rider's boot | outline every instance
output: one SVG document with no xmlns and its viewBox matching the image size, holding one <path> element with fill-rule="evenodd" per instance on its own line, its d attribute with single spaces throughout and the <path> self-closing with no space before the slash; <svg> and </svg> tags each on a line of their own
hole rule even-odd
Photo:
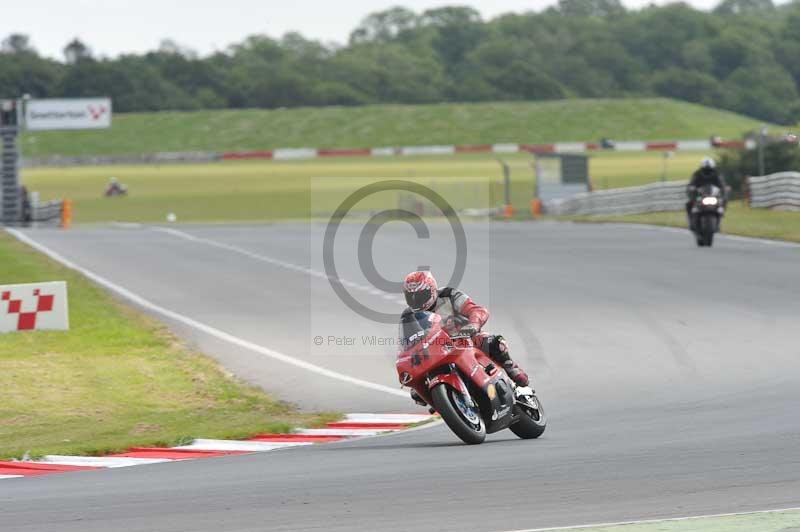
<svg viewBox="0 0 800 532">
<path fill-rule="evenodd" d="M 527 387 L 529 384 L 529 377 L 519 366 L 519 365 L 510 358 L 508 345 L 505 339 L 500 335 L 484 336 L 480 342 L 480 347 L 493 360 L 497 363 L 501 364 L 508 375 L 515 383 L 519 387 Z"/>
<path fill-rule="evenodd" d="M 424 407 L 424 406 L 428 406 L 425 400 L 420 397 L 415 390 L 411 390 L 410 395 L 411 395 L 411 399 L 417 404 Z"/>
<path fill-rule="evenodd" d="M 508 375 L 515 383 L 518 387 L 528 387 L 530 382 L 527 374 L 512 360 L 508 359 L 503 364 L 504 369 Z"/>
</svg>

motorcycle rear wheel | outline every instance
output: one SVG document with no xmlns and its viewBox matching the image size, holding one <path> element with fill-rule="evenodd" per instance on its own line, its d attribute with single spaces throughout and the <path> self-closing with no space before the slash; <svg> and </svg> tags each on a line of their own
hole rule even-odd
<svg viewBox="0 0 800 532">
<path fill-rule="evenodd" d="M 521 439 L 535 439 L 541 436 L 545 431 L 547 423 L 546 415 L 539 399 L 534 395 L 530 404 L 525 405 L 518 402 L 516 406 L 520 414 L 520 419 L 508 428 Z"/>
<path fill-rule="evenodd" d="M 451 430 L 464 442 L 471 445 L 480 444 L 486 439 L 486 428 L 479 411 L 475 408 L 467 406 L 465 397 L 459 392 L 444 384 L 439 384 L 430 391 L 434 407 Z"/>
</svg>

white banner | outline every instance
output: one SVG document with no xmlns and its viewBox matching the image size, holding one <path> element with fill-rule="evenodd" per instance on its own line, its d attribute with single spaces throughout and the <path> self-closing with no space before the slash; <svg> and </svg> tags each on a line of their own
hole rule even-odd
<svg viewBox="0 0 800 532">
<path fill-rule="evenodd" d="M 30 100 L 26 103 L 25 114 L 26 126 L 28 130 L 98 129 L 111 127 L 112 104 L 110 98 L 92 98 L 90 99 L 52 99 Z"/>
<path fill-rule="evenodd" d="M 69 330 L 67 291 L 67 286 L 65 282 L 50 282 L 44 283 L 13 285 L 0 285 L 0 333 L 36 330 Z"/>
</svg>

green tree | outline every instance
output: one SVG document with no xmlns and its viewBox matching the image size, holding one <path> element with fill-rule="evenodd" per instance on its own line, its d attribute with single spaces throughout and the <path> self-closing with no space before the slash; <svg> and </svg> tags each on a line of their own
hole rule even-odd
<svg viewBox="0 0 800 532">
<path fill-rule="evenodd" d="M 701 38 L 697 38 L 684 44 L 681 50 L 681 63 L 685 68 L 696 71 L 707 73 L 713 71 L 714 59 L 711 53 L 708 41 Z"/>
<path fill-rule="evenodd" d="M 66 45 L 63 51 L 67 64 L 75 64 L 83 60 L 92 59 L 92 54 L 91 49 L 80 40 L 75 38 Z"/>
<path fill-rule="evenodd" d="M 793 77 L 796 84 L 800 84 L 800 46 L 800 2 L 796 2 L 791 10 L 789 10 L 783 22 L 783 26 L 780 31 L 779 38 L 775 44 L 776 56 L 783 66 Z"/>
<path fill-rule="evenodd" d="M 671 98 L 678 99 L 710 106 L 720 106 L 723 102 L 723 92 L 721 84 L 714 78 L 706 73 L 694 71 L 686 71 L 676 68 L 672 68 L 658 73 L 654 78 L 654 87 L 659 95 Z"/>
<path fill-rule="evenodd" d="M 719 168 L 733 190 L 734 196 L 742 196 L 745 178 L 751 176 L 756 176 L 760 175 L 758 150 L 754 149 L 750 150 L 729 150 L 723 153 L 719 162 Z M 792 144 L 776 139 L 771 139 L 764 147 L 764 169 L 766 175 L 787 171 L 800 171 L 800 149 L 796 144 Z"/>
<path fill-rule="evenodd" d="M 367 42 L 389 42 L 416 28 L 419 23 L 419 17 L 411 10 L 401 7 L 394 7 L 384 11 L 373 13 L 364 18 L 357 28 L 351 33 L 350 40 L 351 44 L 355 44 Z"/>
<path fill-rule="evenodd" d="M 19 34 L 12 34 L 3 40 L 0 46 L 0 97 L 17 97 L 27 94 L 36 97 L 58 96 L 58 85 L 63 74 L 64 66 L 56 62 L 39 56 L 27 36 Z"/>
<path fill-rule="evenodd" d="M 796 124 L 799 118 L 797 105 L 798 93 L 795 82 L 787 72 L 775 64 L 763 64 L 743 66 L 732 73 L 725 81 L 727 105 L 730 109 L 746 110 L 752 115 L 770 121 L 786 124 Z"/>
<path fill-rule="evenodd" d="M 561 0 L 556 6 L 537 12 L 503 15 L 485 22 L 476 10 L 462 6 L 443 7 L 418 13 L 398 6 L 366 16 L 344 46 L 328 45 L 292 32 L 278 39 L 256 34 L 223 51 L 202 57 L 172 41 L 164 41 L 155 51 L 106 59 L 93 58 L 90 47 L 76 38 L 65 47 L 63 63 L 38 56 L 26 35 L 12 34 L 0 43 L 0 92 L 13 96 L 26 92 L 38 96 L 113 95 L 118 110 L 273 107 L 316 105 L 357 105 L 382 102 L 411 103 L 586 97 L 666 96 L 725 108 L 767 120 L 793 123 L 800 109 L 800 0 L 776 8 L 770 0 L 723 0 L 712 14 L 681 3 L 626 11 L 619 0 Z"/>
<path fill-rule="evenodd" d="M 15 33 L 10 35 L 3 40 L 0 49 L 4 53 L 17 54 L 30 53 L 36 53 L 30 41 L 30 38 L 26 35 Z"/>
<path fill-rule="evenodd" d="M 724 15 L 751 15 L 770 14 L 775 12 L 775 6 L 771 0 L 723 0 L 713 9 L 714 13 Z"/>
<path fill-rule="evenodd" d="M 457 72 L 468 53 L 478 45 L 483 35 L 483 27 L 480 14 L 475 9 L 467 7 L 445 7 L 426 11 L 422 14 L 420 22 L 423 27 L 435 29 L 435 36 L 432 40 L 432 45 L 445 69 L 451 73 Z"/>
<path fill-rule="evenodd" d="M 625 12 L 625 8 L 619 0 L 558 0 L 558 11 L 562 14 L 567 16 L 582 17 L 608 17 L 621 15 Z"/>
<path fill-rule="evenodd" d="M 755 65 L 772 60 L 768 44 L 760 39 L 758 35 L 750 35 L 738 28 L 728 26 L 719 35 L 710 41 L 709 46 L 714 63 L 713 70 L 717 77 L 724 78 L 734 71 L 746 65 Z"/>
</svg>

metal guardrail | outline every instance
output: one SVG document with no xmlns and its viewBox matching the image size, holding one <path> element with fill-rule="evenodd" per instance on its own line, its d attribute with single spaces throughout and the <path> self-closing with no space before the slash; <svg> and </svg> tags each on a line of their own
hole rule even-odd
<svg viewBox="0 0 800 532">
<path fill-rule="evenodd" d="M 771 209 L 800 211 L 800 172 L 782 172 L 765 176 L 747 178 L 747 194 L 749 206 L 755 208 L 767 208 Z"/>
<path fill-rule="evenodd" d="M 649 185 L 581 193 L 567 198 L 550 200 L 544 204 L 544 213 L 554 215 L 620 215 L 667 211 L 680 211 L 685 208 L 686 198 L 686 182 L 660 182 Z"/>
<path fill-rule="evenodd" d="M 146 164 L 195 163 L 207 163 L 221 160 L 221 155 L 214 152 L 160 152 L 155 154 L 104 156 L 63 156 L 57 155 L 37 157 L 28 157 L 22 160 L 22 166 L 28 168 L 41 167 L 98 166 L 132 164 L 130 165 Z"/>
<path fill-rule="evenodd" d="M 60 225 L 62 221 L 64 202 L 60 200 L 36 204 L 31 207 L 31 217 L 30 222 L 38 224 L 47 224 Z"/>
<path fill-rule="evenodd" d="M 221 152 L 167 152 L 128 155 L 64 156 L 59 155 L 27 157 L 20 162 L 23 167 L 45 167 L 130 164 L 207 163 L 223 160 L 286 160 L 334 157 L 368 157 L 446 155 L 465 153 L 488 153 L 499 154 L 520 153 L 543 154 L 570 154 L 601 151 L 641 151 L 656 152 L 679 151 L 706 151 L 717 148 L 754 148 L 751 141 L 711 139 L 694 140 L 654 141 L 621 141 L 605 145 L 595 142 L 559 142 L 543 144 L 514 143 L 470 145 L 408 146 L 360 148 L 268 148 L 257 150 Z"/>
</svg>

